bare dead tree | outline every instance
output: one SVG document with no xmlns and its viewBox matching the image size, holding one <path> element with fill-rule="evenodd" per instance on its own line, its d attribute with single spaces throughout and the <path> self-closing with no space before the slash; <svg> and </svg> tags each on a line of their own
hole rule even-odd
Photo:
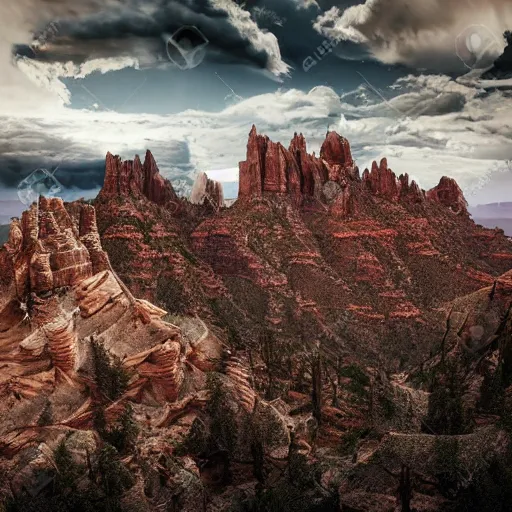
<svg viewBox="0 0 512 512">
<path fill-rule="evenodd" d="M 267 399 L 273 399 L 274 375 L 274 369 L 276 365 L 276 358 L 277 356 L 275 343 L 270 331 L 264 329 L 260 332 L 259 339 L 261 350 L 261 356 L 266 367 L 267 371 L 268 383 L 265 395 Z"/>
<path fill-rule="evenodd" d="M 401 512 L 411 512 L 411 506 L 410 504 L 412 496 L 412 488 L 410 475 L 410 471 L 409 467 L 402 464 L 400 478 L 399 489 L 398 491 L 401 508 Z"/>
<path fill-rule="evenodd" d="M 497 282 L 497 280 L 494 280 L 493 286 L 491 292 L 489 294 L 489 299 L 491 302 L 494 298 L 496 290 Z"/>
<path fill-rule="evenodd" d="M 334 363 L 325 362 L 324 367 L 325 371 L 324 372 L 327 379 L 328 380 L 332 390 L 332 398 L 331 402 L 332 406 L 336 408 L 339 406 L 338 398 L 340 379 L 341 381 L 341 375 L 342 360 L 341 356 L 337 356 Z"/>
<path fill-rule="evenodd" d="M 322 404 L 322 361 L 319 343 L 318 341 L 312 359 L 312 396 L 313 416 L 317 421 L 317 422 L 320 427 L 322 416 L 321 412 Z"/>
<path fill-rule="evenodd" d="M 451 317 L 453 309 L 453 306 L 446 319 L 446 328 L 441 343 L 441 365 L 445 366 L 444 365 L 445 363 L 446 347 L 446 340 L 451 327 Z"/>
</svg>

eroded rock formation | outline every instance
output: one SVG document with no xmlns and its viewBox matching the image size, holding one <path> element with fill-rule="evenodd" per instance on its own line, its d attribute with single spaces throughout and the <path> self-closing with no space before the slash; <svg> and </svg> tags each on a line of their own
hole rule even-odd
<svg viewBox="0 0 512 512">
<path fill-rule="evenodd" d="M 309 155 L 306 150 L 306 142 L 302 134 L 294 136 L 287 151 L 280 143 L 273 143 L 267 136 L 258 135 L 254 125 L 249 135 L 246 161 L 240 163 L 240 170 L 239 199 L 244 200 L 253 197 L 259 197 L 264 193 L 275 193 L 290 196 L 295 204 L 301 204 L 304 196 L 319 197 L 323 186 L 328 181 L 339 183 L 347 176 L 355 177 L 355 169 L 348 142 L 334 132 L 329 133 L 322 149 L 325 159 Z"/>
<path fill-rule="evenodd" d="M 224 206 L 224 201 L 222 185 L 219 182 L 209 179 L 205 173 L 201 171 L 197 176 L 191 191 L 190 200 L 191 204 L 205 205 L 215 210 L 217 210 Z"/>
<path fill-rule="evenodd" d="M 165 404 L 177 400 L 189 368 L 194 368 L 191 379 L 204 382 L 204 372 L 216 368 L 221 342 L 209 332 L 193 342 L 184 339 L 180 328 L 163 320 L 167 312 L 144 300 L 136 300 L 111 270 L 108 258 L 99 241 L 93 206 L 78 202 L 65 205 L 61 199 L 41 199 L 18 220 L 13 221 L 9 240 L 0 253 L 4 278 L 0 311 L 0 362 L 3 371 L 0 379 L 1 415 L 12 415 L 12 422 L 0 423 L 0 445 L 15 454 L 38 435 L 23 428 L 14 433 L 11 428 L 36 422 L 35 412 L 51 407 L 54 415 L 52 422 L 80 428 L 91 427 L 92 403 L 86 392 L 95 378 L 95 365 L 92 344 L 97 342 L 112 356 L 118 357 L 130 378 L 130 386 L 120 400 Z M 31 410 L 26 400 L 36 396 L 44 397 Z M 62 407 L 60 392 L 67 396 L 68 406 Z M 188 356 L 191 362 L 184 366 Z"/>
<path fill-rule="evenodd" d="M 498 233 L 477 227 L 467 215 L 453 215 L 453 211 L 465 211 L 463 194 L 453 180 L 444 177 L 436 188 L 426 194 L 407 174 L 397 177 L 384 158 L 359 176 L 348 141 L 334 132 L 328 132 L 319 157 L 308 154 L 305 137 L 295 134 L 288 150 L 259 134 L 253 126 L 249 136 L 246 161 L 240 163 L 240 197 L 234 206 L 222 214 L 205 219 L 191 235 L 193 251 L 209 264 L 228 286 L 238 304 L 247 304 L 246 294 L 252 296 L 251 308 L 266 308 L 265 319 L 268 328 L 299 335 L 294 322 L 306 316 L 323 331 L 333 332 L 340 310 L 351 319 L 343 332 L 343 338 L 352 337 L 359 348 L 357 326 L 373 326 L 366 331 L 369 338 L 379 331 L 373 343 L 375 348 L 388 339 L 385 358 L 389 357 L 389 346 L 402 346 L 398 355 L 408 343 L 403 335 L 405 329 L 420 339 L 435 338 L 440 327 L 436 320 L 438 308 L 445 302 L 475 290 L 495 276 L 507 271 L 512 251 L 510 241 Z M 436 323 L 436 333 L 426 334 Z M 465 254 L 465 263 L 460 263 L 460 254 Z M 290 309 L 294 310 L 294 320 L 290 320 Z"/>
<path fill-rule="evenodd" d="M 404 200 L 414 202 L 422 202 L 425 197 L 424 191 L 422 191 L 414 180 L 410 184 L 408 174 L 402 175 L 397 179 L 396 175 L 388 166 L 387 158 L 383 158 L 379 165 L 374 161 L 372 165 L 371 171 L 365 170 L 363 173 L 363 180 L 375 196 L 384 198 L 391 201 Z"/>
<path fill-rule="evenodd" d="M 467 214 L 467 203 L 461 190 L 455 180 L 447 177 L 442 177 L 438 185 L 430 190 L 426 194 L 427 198 L 431 200 L 439 203 L 451 209 L 454 213 L 461 214 Z"/>
<path fill-rule="evenodd" d="M 39 202 L 23 213 L 22 220 L 13 220 L 9 240 L 0 251 L 0 266 L 4 277 L 3 304 L 15 298 L 21 301 L 32 292 L 38 294 L 60 288 L 74 285 L 98 272 L 107 268 L 108 258 L 101 248 L 93 211 L 89 205 L 78 203 L 68 210 L 60 198 L 48 199 L 41 197 Z"/>
<path fill-rule="evenodd" d="M 334 203 L 331 211 L 338 216 L 345 217 L 356 214 L 358 200 L 366 187 L 374 197 L 396 202 L 420 203 L 427 199 L 442 204 L 457 213 L 467 211 L 467 204 L 459 187 L 453 179 L 443 177 L 438 186 L 425 193 L 414 180 L 410 182 L 407 174 L 397 177 L 388 165 L 387 159 L 383 158 L 379 164 L 374 161 L 370 170 L 365 169 L 360 180 L 359 171 L 353 160 L 349 142 L 334 131 L 328 132 L 322 145 L 319 158 L 307 153 L 305 136 L 295 134 L 287 151 L 280 143 L 273 143 L 268 137 L 259 135 L 254 125 L 249 135 L 246 161 L 240 163 L 239 199 L 243 201 L 270 193 L 289 196 L 295 205 L 303 205 L 305 199 L 312 198 L 325 203 Z"/>
<path fill-rule="evenodd" d="M 169 181 L 165 179 L 160 175 L 159 170 L 152 153 L 148 150 L 145 157 L 144 163 L 142 165 L 138 154 L 132 162 L 132 160 L 122 161 L 119 156 L 115 156 L 110 153 L 107 153 L 104 185 L 99 196 L 102 199 L 118 196 L 128 196 L 132 195 L 138 197 L 142 195 L 154 203 L 160 205 L 168 205 L 171 203 L 178 203 L 178 199 L 176 194 Z"/>
<path fill-rule="evenodd" d="M 207 208 L 182 201 L 179 214 L 151 156 L 124 163 L 109 155 L 105 188 L 94 208 L 88 204 L 43 200 L 13 222 L 8 242 L 0 253 L 0 389 L 0 451 L 7 457 L 14 490 L 35 488 L 35 476 L 53 469 L 53 449 L 65 442 L 82 465 L 93 465 L 100 433 L 95 422 L 99 404 L 108 427 L 115 425 L 129 404 L 140 431 L 133 451 L 121 455 L 137 481 L 123 499 L 141 504 L 141 510 L 170 503 L 177 509 L 191 512 L 208 506 L 213 510 L 228 510 L 237 485 L 252 500 L 278 482 L 290 485 L 298 455 L 300 476 L 315 475 L 304 499 L 321 508 L 321 498 L 336 496 L 343 507 L 379 512 L 396 507 L 396 491 L 406 463 L 428 487 L 416 487 L 412 506 L 421 511 L 439 510 L 444 498 L 434 490 L 440 469 L 436 461 L 438 447 L 453 448 L 450 437 L 422 433 L 430 399 L 429 389 L 415 389 L 403 368 L 412 368 L 419 385 L 443 357 L 475 354 L 474 378 L 466 399 L 474 410 L 480 399 L 481 370 L 498 366 L 497 333 L 510 313 L 512 245 L 502 232 L 478 228 L 465 213 L 465 201 L 457 185 L 447 178 L 426 194 L 406 174 L 397 178 L 384 159 L 360 178 L 346 139 L 330 131 L 318 157 L 308 154 L 303 135 L 295 135 L 288 150 L 252 130 L 246 162 L 241 163 L 241 198 L 231 209 Z M 126 388 L 113 399 L 101 401 L 105 393 L 96 378 L 96 350 L 99 345 L 127 376 Z M 482 438 L 493 436 L 492 454 L 508 444 L 503 434 L 494 429 L 457 436 L 456 444 L 472 456 L 458 460 L 474 475 L 472 460 L 483 458 Z M 451 315 L 443 350 L 436 353 L 445 330 L 447 315 Z M 198 197 L 212 187 L 203 176 Z M 474 423 L 494 421 L 485 414 Z M 102 245 L 112 258 L 114 273 Z M 116 274 L 126 277 L 127 288 Z M 97 213 L 102 241 L 96 228 Z"/>
</svg>

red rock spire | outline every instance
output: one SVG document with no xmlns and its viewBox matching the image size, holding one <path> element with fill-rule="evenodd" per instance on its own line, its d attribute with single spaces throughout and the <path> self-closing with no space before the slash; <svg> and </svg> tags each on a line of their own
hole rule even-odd
<svg viewBox="0 0 512 512">
<path fill-rule="evenodd" d="M 454 213 L 467 213 L 467 204 L 462 191 L 454 179 L 446 177 L 442 177 L 438 185 L 430 190 L 426 192 L 426 197 L 431 200 L 450 208 Z"/>
<path fill-rule="evenodd" d="M 329 159 L 333 164 L 308 154 L 306 148 L 306 142 L 304 136 L 295 134 L 288 149 L 284 148 L 281 144 L 272 142 L 268 138 L 257 134 L 256 128 L 253 126 L 249 136 L 246 161 L 240 163 L 239 199 L 243 200 L 254 197 L 258 197 L 267 192 L 283 195 L 289 195 L 296 204 L 300 204 L 305 196 L 320 196 L 322 187 L 329 179 L 341 183 L 345 174 L 354 174 L 354 168 L 349 145 L 347 141 L 334 132 L 329 132 L 327 141 L 324 145 L 325 152 L 329 153 Z"/>
<path fill-rule="evenodd" d="M 373 160 L 371 172 L 367 170 L 363 173 L 363 181 L 365 181 L 373 194 L 390 200 L 394 200 L 398 199 L 399 193 L 399 185 L 395 174 L 388 166 L 386 158 L 382 158 L 379 166 L 376 161 Z"/>
<path fill-rule="evenodd" d="M 15 290 L 19 300 L 31 292 L 39 293 L 50 292 L 54 289 L 77 284 L 96 273 L 108 269 L 108 257 L 102 249 L 96 225 L 95 211 L 92 206 L 77 202 L 64 205 L 62 199 L 40 197 L 39 202 L 24 212 L 21 221 L 13 221 L 10 236 L 4 251 L 0 250 L 0 269 L 8 283 L 11 278 L 15 283 Z M 0 295 L 9 293 L 3 290 L 0 282 Z"/>
<path fill-rule="evenodd" d="M 147 150 L 143 166 L 143 173 L 144 195 L 151 201 L 160 205 L 164 205 L 169 202 L 177 202 L 178 198 L 170 182 L 162 177 L 159 172 L 159 170 L 151 151 Z"/>
<path fill-rule="evenodd" d="M 207 177 L 206 173 L 202 172 L 197 175 L 197 176 L 191 191 L 190 200 L 191 204 L 203 204 L 210 208 L 216 210 L 223 206 L 224 206 L 223 189 L 221 183 L 210 179 Z"/>
<path fill-rule="evenodd" d="M 350 167 L 354 165 L 354 162 L 352 158 L 350 146 L 348 140 L 333 131 L 328 131 L 326 138 L 320 150 L 320 158 L 321 158 L 331 165 L 340 165 L 344 167 Z"/>
<path fill-rule="evenodd" d="M 100 199 L 115 196 L 130 197 L 128 196 L 140 197 L 144 196 L 151 201 L 160 205 L 165 205 L 171 202 L 177 202 L 178 198 L 170 182 L 160 175 L 159 170 L 152 153 L 147 150 L 143 166 L 138 155 L 136 155 L 134 160 L 122 161 L 119 156 L 114 156 L 109 152 L 106 157 L 106 163 L 104 184 L 99 196 Z"/>
</svg>

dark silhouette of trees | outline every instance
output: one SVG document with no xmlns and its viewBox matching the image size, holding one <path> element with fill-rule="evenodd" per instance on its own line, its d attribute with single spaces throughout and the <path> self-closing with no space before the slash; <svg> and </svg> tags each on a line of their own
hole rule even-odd
<svg viewBox="0 0 512 512">
<path fill-rule="evenodd" d="M 463 372 L 456 362 L 447 360 L 440 368 L 434 378 L 433 390 L 429 398 L 428 415 L 425 423 L 428 428 L 427 432 L 442 435 L 456 435 L 469 433 L 471 429 L 472 418 L 470 412 L 465 409 L 464 402 L 464 397 L 467 392 L 467 386 Z"/>
<path fill-rule="evenodd" d="M 401 507 L 401 512 L 411 512 L 411 506 L 410 504 L 412 496 L 412 489 L 410 472 L 410 468 L 404 465 L 402 465 L 401 469 L 399 489 L 399 496 Z"/>
<path fill-rule="evenodd" d="M 320 344 L 318 341 L 316 347 L 312 355 L 312 395 L 311 393 L 313 410 L 312 413 L 317 422 L 318 426 L 321 426 L 322 416 L 322 358 L 320 350 Z"/>
<path fill-rule="evenodd" d="M 100 392 L 108 399 L 113 401 L 120 397 L 126 389 L 129 380 L 129 376 L 124 368 L 120 359 L 113 354 L 109 354 L 101 342 L 91 338 L 91 344 L 93 356 L 94 372 L 95 382 Z"/>
</svg>

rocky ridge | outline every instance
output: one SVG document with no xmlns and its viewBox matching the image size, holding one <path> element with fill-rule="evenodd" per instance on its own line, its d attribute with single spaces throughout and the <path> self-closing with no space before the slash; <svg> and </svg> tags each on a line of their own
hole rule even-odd
<svg viewBox="0 0 512 512">
<path fill-rule="evenodd" d="M 512 247 L 508 239 L 498 232 L 481 229 L 470 220 L 462 192 L 453 179 L 442 178 L 438 186 L 426 192 L 406 175 L 397 178 L 384 159 L 361 176 L 352 158 L 348 141 L 334 132 L 329 132 L 318 157 L 307 154 L 305 138 L 296 134 L 287 149 L 258 134 L 254 126 L 249 135 L 246 161 L 240 164 L 240 197 L 233 207 L 203 221 L 191 235 L 193 252 L 211 265 L 240 304 L 248 304 L 247 289 L 250 283 L 253 304 L 262 304 L 252 323 L 264 317 L 267 327 L 279 333 L 294 332 L 292 325 L 311 315 L 320 330 L 340 336 L 355 349 L 360 332 L 363 328 L 372 357 L 378 357 L 380 343 L 388 347 L 386 357 L 394 353 L 400 358 L 410 338 L 426 340 L 436 336 L 437 322 L 434 318 L 443 303 L 493 281 L 492 277 L 508 270 Z M 460 253 L 466 254 L 464 265 L 460 263 Z"/>
<path fill-rule="evenodd" d="M 246 160 L 240 164 L 239 200 L 245 200 L 260 197 L 265 193 L 289 194 L 295 204 L 302 205 L 305 199 L 313 198 L 321 199 L 332 195 L 333 191 L 323 190 L 326 185 L 341 195 L 342 214 L 347 215 L 354 213 L 351 184 L 360 184 L 359 171 L 352 157 L 349 142 L 335 132 L 328 132 L 318 157 L 307 153 L 306 142 L 302 134 L 295 134 L 287 150 L 279 143 L 274 143 L 267 137 L 258 134 L 254 125 L 249 135 Z M 410 184 L 408 174 L 397 177 L 388 166 L 387 158 L 383 158 L 379 164 L 373 162 L 371 170 L 365 169 L 362 175 L 362 181 L 373 195 L 392 201 L 407 200 L 414 202 L 420 202 L 426 199 L 448 206 L 455 212 L 466 213 L 467 204 L 460 189 L 454 180 L 444 177 L 440 181 L 439 185 L 426 193 L 420 189 L 414 180 Z"/>
<path fill-rule="evenodd" d="M 211 296 L 224 291 L 222 285 L 208 266 L 203 264 L 188 249 L 186 239 L 189 219 L 200 218 L 217 210 L 223 203 L 221 187 L 206 177 L 197 179 L 192 200 L 198 205 L 177 197 L 170 182 L 161 176 L 149 150 L 143 166 L 137 156 L 134 161 L 122 161 L 108 153 L 106 161 L 105 184 L 95 203 L 102 242 L 108 253 L 113 266 L 120 277 L 136 295 L 154 302 L 158 301 L 172 312 L 192 311 L 199 313 L 202 304 Z M 206 193 L 211 200 L 206 201 Z"/>
<path fill-rule="evenodd" d="M 493 281 L 493 276 L 506 271 L 512 256 L 510 244 L 501 233 L 478 228 L 469 217 L 462 192 L 453 179 L 441 178 L 439 185 L 426 192 L 406 175 L 396 177 L 385 158 L 360 175 L 347 140 L 334 132 L 328 133 L 318 156 L 309 154 L 303 134 L 295 134 L 288 149 L 257 133 L 254 126 L 249 135 L 246 161 L 240 163 L 239 199 L 229 210 L 218 206 L 221 200 L 220 187 L 203 175 L 198 177 L 191 200 L 165 204 L 129 190 L 120 168 L 140 168 L 139 164 L 113 163 L 111 155 L 106 158 L 106 194 L 102 192 L 96 203 L 100 235 L 115 269 L 134 293 L 167 308 L 194 313 L 224 325 L 226 318 L 236 319 L 234 330 L 246 337 L 255 327 L 274 330 L 279 337 L 291 335 L 299 324 L 312 315 L 317 328 L 333 334 L 339 331 L 339 310 L 347 317 L 344 332 L 355 342 L 362 322 L 368 322 L 369 352 L 374 356 L 384 339 L 402 340 L 391 358 L 400 358 L 408 336 L 431 338 L 437 310 L 443 303 Z M 461 252 L 468 256 L 463 266 L 459 260 Z M 145 179 L 135 179 L 136 191 Z M 205 200 L 206 194 L 213 198 L 213 203 Z M 171 184 L 160 185 L 167 191 Z"/>
<path fill-rule="evenodd" d="M 205 204 L 204 197 L 209 186 L 211 197 L 220 197 L 218 186 L 204 176 L 198 178 L 192 202 L 204 203 L 195 205 L 182 201 L 163 206 L 142 195 L 129 194 L 116 166 L 107 165 L 107 189 L 120 191 L 117 196 L 122 201 L 101 193 L 96 204 L 101 236 L 116 270 L 136 294 L 167 308 L 165 290 L 177 289 L 169 308 L 180 302 L 186 310 L 219 321 L 247 302 L 240 294 L 250 292 L 237 281 L 249 282 L 267 313 L 257 313 L 258 329 L 269 328 L 283 333 L 300 318 L 313 314 L 318 327 L 332 332 L 340 319 L 331 306 L 333 299 L 354 326 L 346 330 L 358 332 L 360 322 L 372 321 L 379 338 L 401 339 L 410 328 L 420 338 L 429 337 L 430 318 L 443 303 L 492 281 L 494 276 L 507 270 L 512 255 L 509 241 L 498 232 L 478 228 L 470 219 L 462 192 L 453 179 L 442 178 L 438 186 L 426 192 L 406 175 L 396 177 L 385 158 L 360 174 L 351 154 L 349 141 L 334 132 L 328 133 L 318 156 L 308 154 L 305 137 L 296 133 L 288 148 L 258 134 L 254 125 L 249 135 L 246 161 L 240 163 L 239 198 L 233 207 L 224 209 Z M 246 305 L 235 315 L 241 315 L 237 328 L 255 323 L 253 306 Z M 468 256 L 463 266 L 458 262 L 461 252 Z M 285 311 L 294 311 L 295 319 L 289 320 Z M 322 283 L 320 289 L 312 283 Z"/>
</svg>

